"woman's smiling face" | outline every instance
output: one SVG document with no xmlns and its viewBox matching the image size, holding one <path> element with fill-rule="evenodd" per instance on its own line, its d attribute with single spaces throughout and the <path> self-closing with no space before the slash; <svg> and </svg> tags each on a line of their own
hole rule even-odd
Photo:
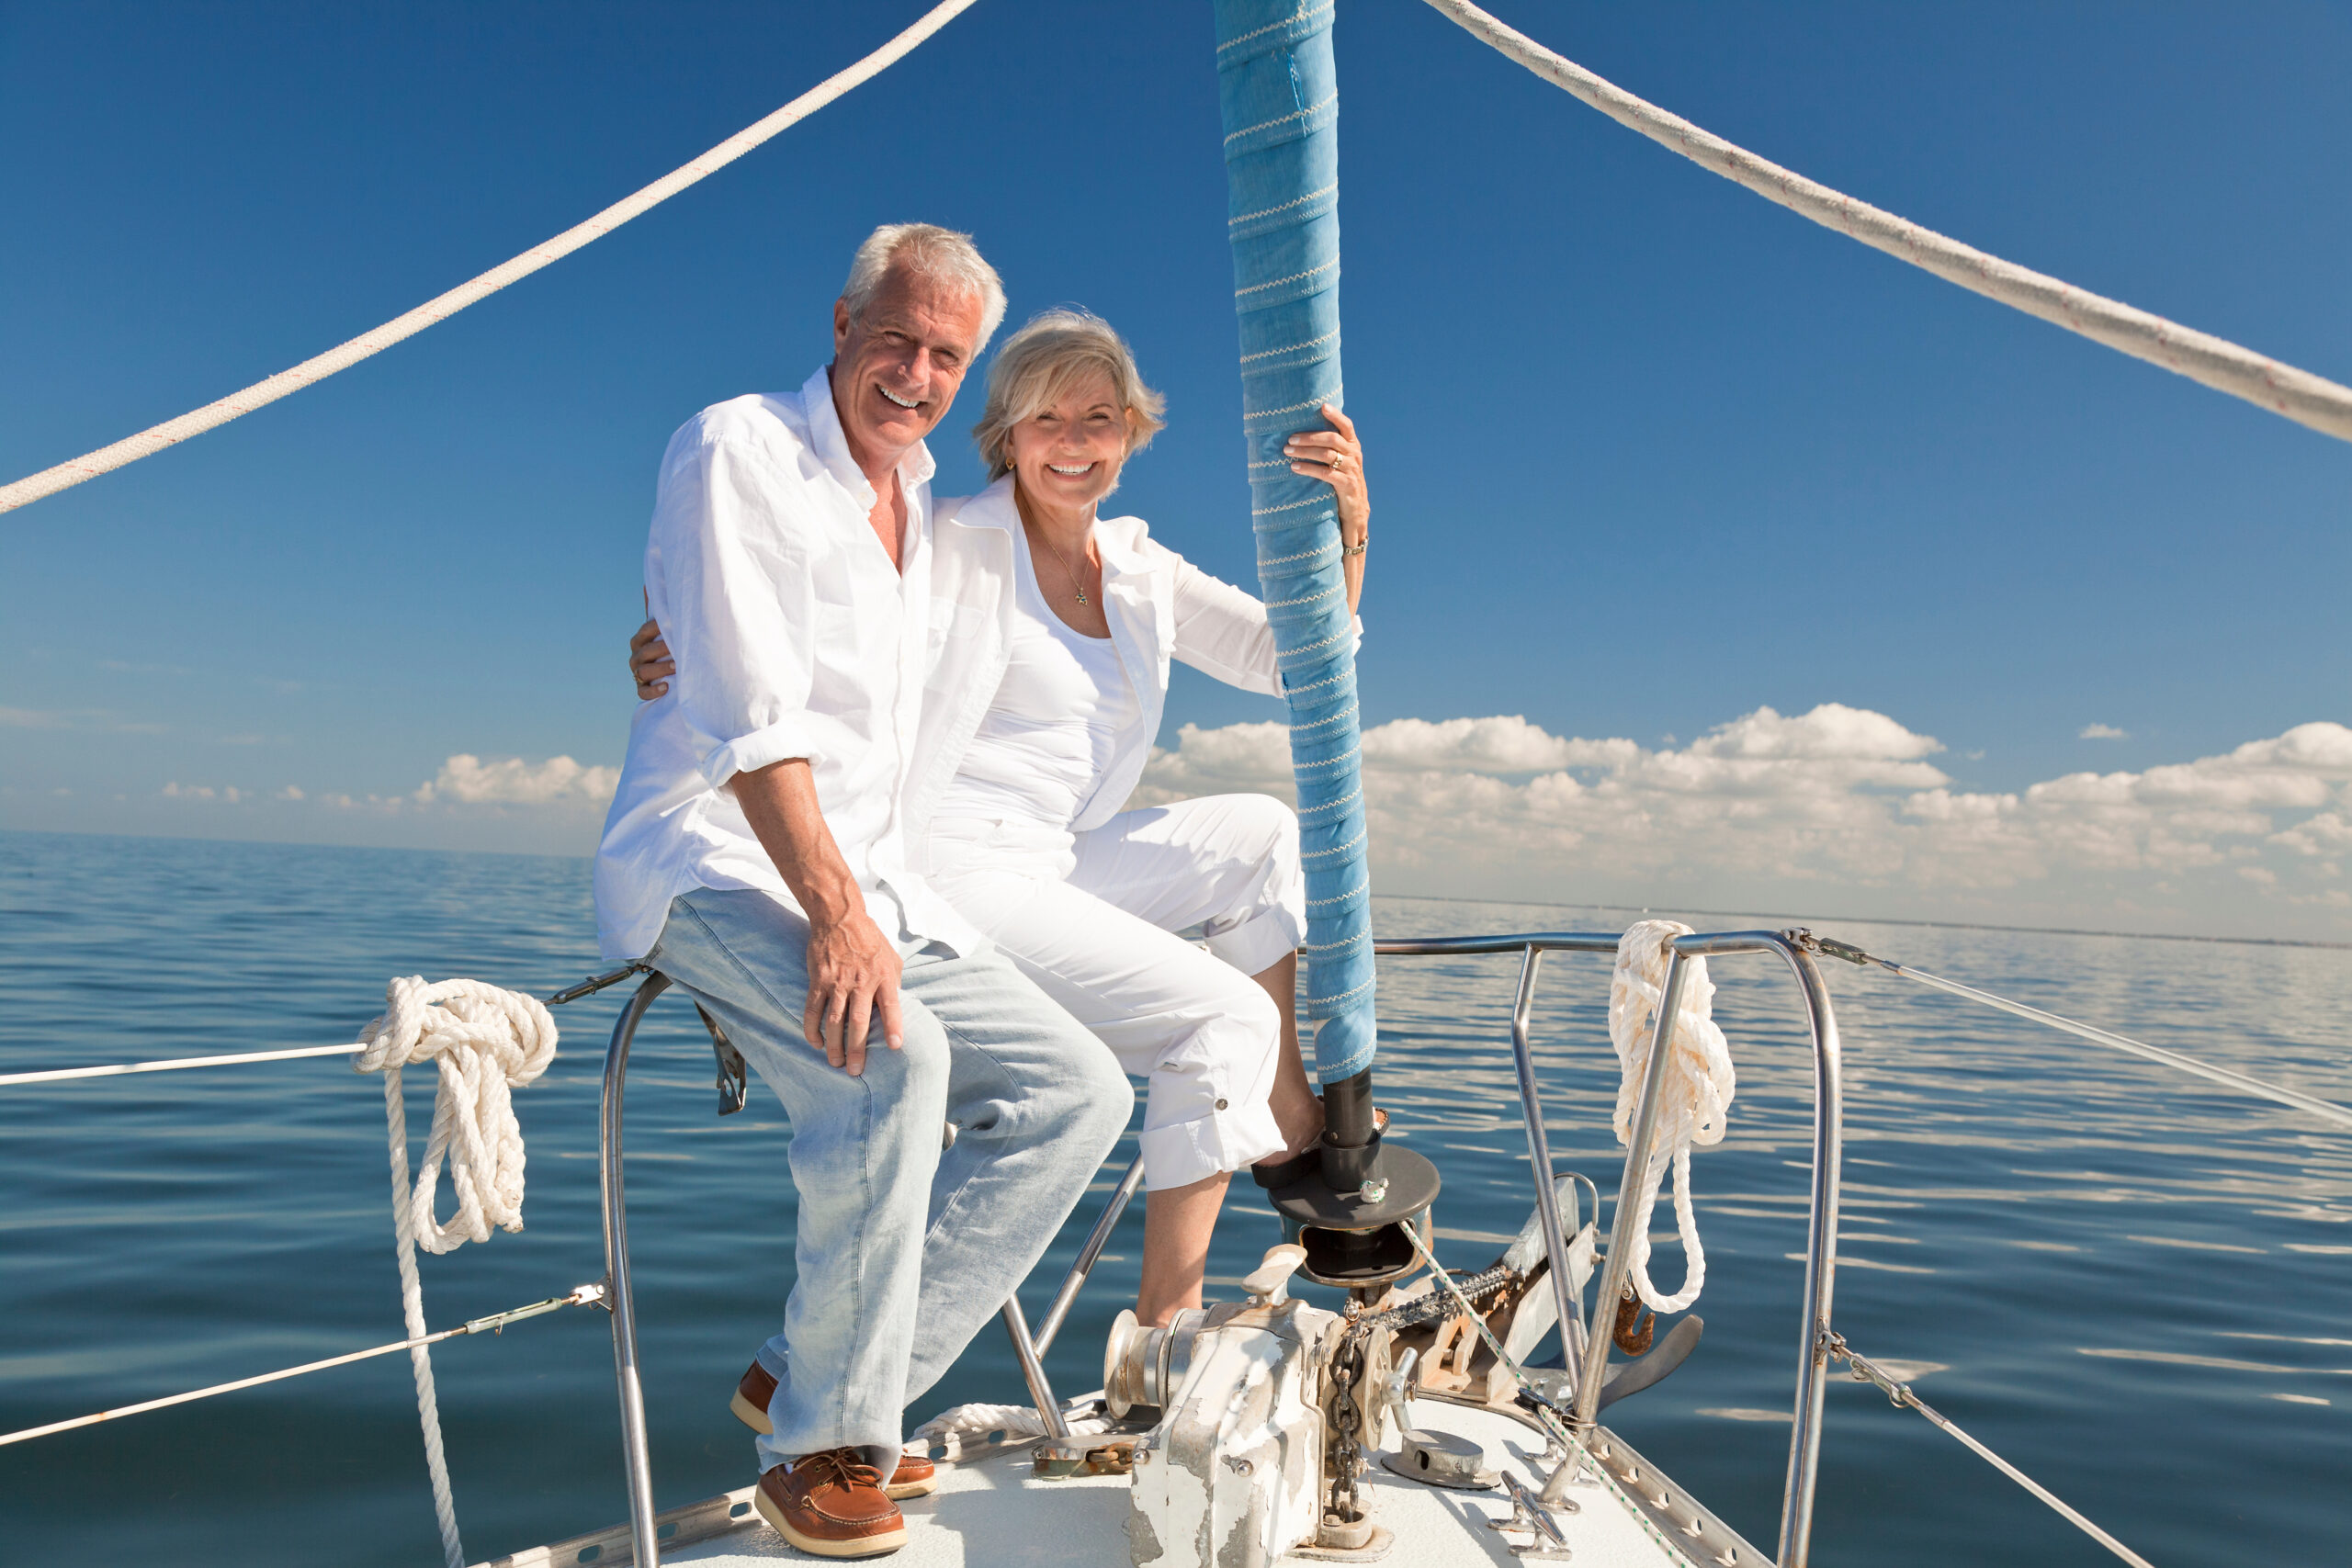
<svg viewBox="0 0 2352 1568">
<path fill-rule="evenodd" d="M 1017 475 L 1022 492 L 1033 503 L 1060 513 L 1083 513 L 1114 490 L 1127 450 L 1129 423 L 1109 376 L 1097 373 L 1080 378 L 1048 404 L 1011 426 L 1004 438 L 1005 456 Z"/>
</svg>

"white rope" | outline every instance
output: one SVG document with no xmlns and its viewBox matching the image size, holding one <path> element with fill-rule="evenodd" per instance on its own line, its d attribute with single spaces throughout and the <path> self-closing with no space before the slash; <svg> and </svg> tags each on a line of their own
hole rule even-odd
<svg viewBox="0 0 2352 1568">
<path fill-rule="evenodd" d="M 397 1260 L 413 1368 L 432 1492 L 448 1568 L 466 1568 L 443 1448 L 415 1254 L 418 1243 L 438 1255 L 471 1240 L 487 1240 L 492 1224 L 512 1232 L 522 1229 L 525 1152 L 510 1091 L 538 1077 L 556 1053 L 558 1031 L 538 999 L 469 979 L 449 980 L 428 986 L 419 976 L 389 981 L 385 1012 L 364 1029 L 356 1070 L 383 1072 Z M 403 1066 L 431 1061 L 438 1068 L 439 1089 L 421 1179 L 412 1192 L 401 1078 Z M 439 1167 L 446 1157 L 459 1209 L 446 1227 L 437 1221 L 435 1201 Z"/>
<path fill-rule="evenodd" d="M 158 452 L 313 384 L 424 330 L 601 237 L 735 160 L 889 67 L 976 1 L 944 0 L 880 49 L 692 161 L 575 226 L 377 328 L 230 396 L 93 452 L 0 488 L 0 513 L 12 510 Z"/>
<path fill-rule="evenodd" d="M 421 1175 L 402 1212 L 418 1244 L 437 1256 L 468 1241 L 486 1241 L 492 1224 L 513 1233 L 522 1230 L 525 1155 L 522 1134 L 512 1107 L 511 1090 L 537 1079 L 556 1054 L 558 1032 L 549 1013 L 537 998 L 476 981 L 458 978 L 428 985 L 417 976 L 389 982 L 386 1011 L 365 1029 L 355 1070 L 385 1072 L 388 1119 L 401 1117 L 401 1068 L 431 1061 L 439 1070 L 439 1089 Z M 440 1166 L 446 1157 L 458 1208 L 446 1226 L 435 1215 Z M 404 1122 L 393 1122 L 391 1145 L 396 1188 L 405 1191 L 409 1186 Z"/>
<path fill-rule="evenodd" d="M 1465 0 L 1427 1 L 1478 39 L 1610 118 L 1713 172 L 1811 220 L 1975 292 L 2336 437 L 2352 442 L 2352 389 L 1980 251 L 1810 180 L 1725 141 L 1618 87 L 1524 36 Z"/>
<path fill-rule="evenodd" d="M 1667 1046 L 1650 1156 L 1634 1195 L 1629 1278 L 1641 1300 L 1657 1314 L 1680 1313 L 1695 1302 L 1704 1285 L 1705 1262 L 1691 1207 L 1689 1148 L 1721 1142 L 1736 1081 L 1724 1036 L 1709 1016 L 1714 989 L 1702 957 L 1686 959 L 1682 991 Z M 1621 1144 L 1630 1144 L 1670 956 L 1668 944 L 1692 929 L 1669 920 L 1643 920 L 1629 928 L 1620 942 L 1611 988 L 1609 1028 L 1623 1070 L 1613 1124 Z M 1670 1161 L 1675 1174 L 1674 1209 L 1688 1270 L 1681 1290 L 1671 1297 L 1660 1294 L 1648 1277 L 1650 1220 L 1663 1174 Z"/>
</svg>

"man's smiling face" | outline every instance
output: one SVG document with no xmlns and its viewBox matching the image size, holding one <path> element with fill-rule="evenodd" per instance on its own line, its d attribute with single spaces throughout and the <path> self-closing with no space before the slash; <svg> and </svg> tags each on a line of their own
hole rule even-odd
<svg viewBox="0 0 2352 1568">
<path fill-rule="evenodd" d="M 967 371 L 981 333 L 985 306 L 978 293 L 940 282 L 893 264 L 863 317 L 853 319 L 845 300 L 836 301 L 832 392 L 838 413 L 854 455 L 869 472 L 893 466 L 944 419 Z"/>
</svg>

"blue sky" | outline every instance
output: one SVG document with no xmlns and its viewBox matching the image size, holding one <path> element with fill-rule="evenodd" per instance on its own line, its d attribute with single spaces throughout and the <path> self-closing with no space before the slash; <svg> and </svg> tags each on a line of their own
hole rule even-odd
<svg viewBox="0 0 2352 1568">
<path fill-rule="evenodd" d="M 1390 887 L 1783 906 L 2348 935 L 2340 851 L 2352 848 L 2345 589 L 2352 578 L 2352 449 L 1917 274 L 1737 189 L 1600 118 L 1409 0 L 1348 0 L 1340 23 L 1348 401 L 1368 437 L 1376 505 L 1363 700 L 1389 750 Z M 918 217 L 971 229 L 1009 280 L 1014 316 L 1075 300 L 1113 319 L 1169 398 L 1173 425 L 1131 470 L 1121 499 L 1193 559 L 1246 583 L 1250 574 L 1208 6 L 983 2 L 893 72 L 609 239 L 332 381 L 176 450 L 0 519 L 0 649 L 17 682 L 0 715 L 0 826 L 584 851 L 632 704 L 620 676 L 656 457 L 677 423 L 719 397 L 796 385 L 826 355 L 828 309 L 854 243 L 875 222 Z M 745 125 L 883 40 L 921 5 L 35 6 L 0 2 L 0 470 L 15 478 L 275 372 L 547 237 Z M 1979 246 L 2340 379 L 2352 380 L 2352 14 L 2340 5 L 1600 6 L 1496 0 L 1497 14 L 1621 84 L 1782 164 Z M 1252 699 L 1185 676 L 1170 703 L 1162 791 L 1269 782 Z M 938 443 L 945 490 L 973 486 L 972 398 Z M 1419 850 L 1432 820 L 1468 835 L 1442 856 Z"/>
</svg>

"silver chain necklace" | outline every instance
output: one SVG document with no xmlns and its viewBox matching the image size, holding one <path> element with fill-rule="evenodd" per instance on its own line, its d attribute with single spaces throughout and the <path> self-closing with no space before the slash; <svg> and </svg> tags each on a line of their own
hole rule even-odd
<svg viewBox="0 0 2352 1568">
<path fill-rule="evenodd" d="M 1042 526 L 1036 529 L 1037 538 L 1045 544 L 1072 586 L 1077 603 L 1080 607 L 1088 606 L 1090 602 L 1081 583 L 1059 550 L 1046 536 Z"/>
</svg>

